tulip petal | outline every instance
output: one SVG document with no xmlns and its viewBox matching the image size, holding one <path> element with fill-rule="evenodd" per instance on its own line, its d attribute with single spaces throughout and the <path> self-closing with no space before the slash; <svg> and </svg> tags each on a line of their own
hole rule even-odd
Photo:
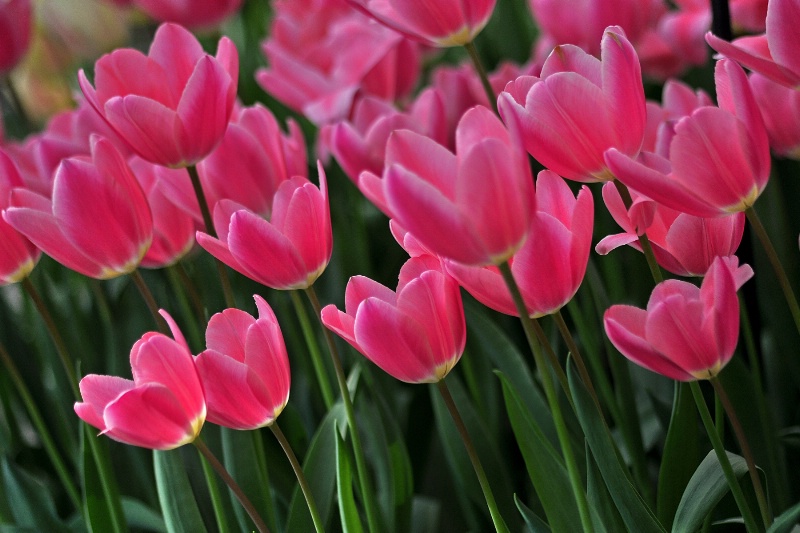
<svg viewBox="0 0 800 533">
<path fill-rule="evenodd" d="M 231 308 L 223 311 L 212 316 L 206 328 L 206 345 L 209 350 L 217 351 L 241 363 L 245 362 L 245 350 L 244 341 L 249 327 L 255 324 L 255 319 L 249 314 L 243 311 Z"/>
</svg>

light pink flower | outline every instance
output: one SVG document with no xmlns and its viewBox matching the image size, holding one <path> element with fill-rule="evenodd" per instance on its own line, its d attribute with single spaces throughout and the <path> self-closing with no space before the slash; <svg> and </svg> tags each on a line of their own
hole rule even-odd
<svg viewBox="0 0 800 533">
<path fill-rule="evenodd" d="M 322 166 L 318 163 L 320 183 L 319 189 L 305 178 L 297 176 L 282 182 L 273 200 L 270 220 L 265 219 L 231 200 L 221 200 L 214 209 L 214 223 L 219 239 L 201 232 L 196 233 L 198 244 L 222 262 L 246 276 L 269 287 L 280 290 L 303 289 L 313 284 L 326 268 L 332 254 L 332 233 L 326 179 Z"/>
<path fill-rule="evenodd" d="M 161 313 L 169 325 L 175 340 L 161 333 L 148 332 L 132 347 L 130 355 L 133 380 L 112 376 L 90 374 L 81 380 L 80 389 L 83 401 L 75 403 L 74 410 L 80 418 L 114 440 L 133 445 L 152 449 L 167 450 L 192 442 L 199 434 L 206 416 L 206 407 L 203 390 L 193 359 L 183 336 L 172 318 L 163 309 Z"/>
<path fill-rule="evenodd" d="M 78 81 L 87 100 L 144 160 L 170 167 L 188 166 L 196 163 L 210 153 L 220 141 L 228 125 L 236 94 L 238 78 L 238 56 L 234 44 L 226 36 L 220 40 L 216 57 L 206 54 L 195 37 L 181 26 L 165 22 L 157 31 L 147 56 L 134 49 L 119 49 L 100 58 L 95 65 L 95 90 L 81 69 Z"/>
<path fill-rule="evenodd" d="M 152 18 L 160 22 L 170 22 L 193 28 L 206 28 L 216 26 L 239 9 L 243 0 L 132 0 L 134 4 Z"/>
<path fill-rule="evenodd" d="M 508 84 L 498 100 L 499 111 L 508 127 L 520 136 L 528 152 L 544 166 L 566 178 L 583 182 L 604 181 L 613 179 L 603 159 L 603 152 L 612 147 L 627 155 L 636 156 L 642 144 L 646 119 L 645 101 L 639 62 L 635 52 L 620 28 L 612 26 L 606 29 L 602 41 L 602 60 L 598 60 L 576 46 L 566 45 L 557 47 L 546 60 L 540 77 L 523 76 Z"/>
<path fill-rule="evenodd" d="M 52 200 L 27 189 L 14 189 L 10 196 L 9 207 L 2 213 L 5 221 L 29 239 L 45 253 L 72 270 L 93 278 L 106 279 L 129 273 L 137 267 L 151 244 L 153 227 L 151 212 L 142 189 L 123 158 L 110 142 L 102 138 L 93 137 L 92 158 L 76 157 L 63 160 L 57 170 L 53 185 Z"/>
<path fill-rule="evenodd" d="M 204 388 L 208 412 L 207 421 L 234 429 L 247 430 L 271 425 L 288 403 L 290 384 L 290 368 L 283 337 L 275 314 L 264 299 L 254 295 L 259 314 L 258 320 L 241 310 L 231 308 L 212 316 L 206 330 L 207 349 L 196 357 L 195 362 Z"/>
<path fill-rule="evenodd" d="M 736 292 L 740 284 L 735 280 L 731 265 L 718 257 L 712 264 L 700 287 L 679 280 L 668 280 L 657 285 L 650 297 L 646 310 L 626 305 L 613 305 L 604 315 L 605 330 L 612 343 L 625 357 L 649 370 L 679 381 L 689 381 L 714 378 L 732 357 L 738 340 L 739 326 L 739 304 Z M 753 275 L 751 268 L 743 278 L 747 279 Z"/>
<path fill-rule="evenodd" d="M 408 383 L 435 383 L 444 378 L 460 359 L 466 343 L 466 328 L 463 308 L 458 285 L 451 277 L 436 269 L 436 259 L 418 257 L 408 260 L 401 270 L 396 292 L 368 278 L 361 276 L 352 277 L 348 283 L 345 296 L 345 312 L 340 311 L 333 305 L 326 306 L 321 314 L 323 324 L 345 340 L 371 361 L 395 378 Z"/>
<path fill-rule="evenodd" d="M 34 268 L 40 257 L 41 253 L 39 249 L 0 217 L 0 286 L 18 282 L 27 277 Z M 0 148 L 0 212 L 7 208 L 10 191 L 15 188 L 23 186 L 23 182 L 15 165 L 11 158 Z"/>
<path fill-rule="evenodd" d="M 32 31 L 32 9 L 31 0 L 6 0 L 0 3 L 0 79 L 17 64 L 26 53 L 30 43 Z"/>
</svg>

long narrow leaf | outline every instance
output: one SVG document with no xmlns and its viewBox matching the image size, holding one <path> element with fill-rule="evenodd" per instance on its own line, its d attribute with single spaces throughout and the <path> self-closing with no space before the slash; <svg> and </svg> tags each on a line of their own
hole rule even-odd
<svg viewBox="0 0 800 533">
<path fill-rule="evenodd" d="M 179 449 L 169 451 L 153 451 L 156 482 L 159 500 L 162 510 L 166 527 L 169 533 L 205 533 L 206 529 L 189 482 L 188 476 Z"/>
<path fill-rule="evenodd" d="M 336 463 L 337 481 L 337 489 L 339 509 L 342 527 L 344 533 L 363 533 L 363 529 L 356 504 L 353 492 L 352 473 L 351 465 L 345 445 L 343 440 L 335 423 L 333 431 L 335 438 Z"/>
</svg>

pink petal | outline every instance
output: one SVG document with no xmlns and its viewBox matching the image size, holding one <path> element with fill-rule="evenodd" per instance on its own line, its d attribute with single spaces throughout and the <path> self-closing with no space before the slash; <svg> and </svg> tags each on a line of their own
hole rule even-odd
<svg viewBox="0 0 800 533">
<path fill-rule="evenodd" d="M 245 350 L 244 343 L 248 328 L 255 323 L 255 319 L 246 312 L 236 309 L 227 309 L 212 316 L 206 328 L 206 344 L 207 348 L 224 354 L 236 361 L 245 362 Z"/>
<path fill-rule="evenodd" d="M 176 143 L 179 121 L 178 117 L 175 111 L 164 106 L 153 100 L 136 95 L 131 95 L 120 98 L 116 97 L 105 103 L 105 115 L 110 124 L 127 140 L 140 157 L 150 162 L 167 166 L 178 165 L 182 160 L 182 156 Z"/>
<path fill-rule="evenodd" d="M 79 386 L 83 402 L 76 402 L 74 408 L 79 417 L 89 424 L 101 430 L 106 429 L 103 413 L 105 407 L 123 393 L 135 387 L 133 381 L 114 376 L 110 376 L 90 374 L 81 379 Z"/>
<path fill-rule="evenodd" d="M 795 79 L 795 86 L 800 80 L 800 54 L 797 47 L 798 37 L 798 28 L 800 28 L 800 7 L 795 0 L 771 0 L 768 6 L 766 24 L 770 52 L 776 62 L 790 71 Z"/>
<path fill-rule="evenodd" d="M 622 33 L 618 33 L 619 28 L 610 27 L 606 31 L 601 42 L 603 87 L 603 91 L 610 106 L 609 113 L 613 119 L 611 125 L 614 132 L 609 140 L 610 144 L 625 154 L 634 155 L 641 148 L 646 120 L 646 110 L 641 71 L 638 58 L 634 49 Z"/>
<path fill-rule="evenodd" d="M 408 172 L 415 174 L 429 182 L 446 196 L 452 200 L 454 191 L 454 184 L 458 170 L 456 156 L 444 147 L 424 136 L 408 130 L 400 130 L 392 133 L 387 143 L 385 165 L 387 169 L 393 164 L 401 165 Z"/>
</svg>

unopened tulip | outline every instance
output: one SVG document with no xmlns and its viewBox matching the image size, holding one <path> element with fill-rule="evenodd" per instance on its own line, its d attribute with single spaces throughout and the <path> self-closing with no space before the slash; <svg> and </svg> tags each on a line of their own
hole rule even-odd
<svg viewBox="0 0 800 533">
<path fill-rule="evenodd" d="M 134 49 L 119 49 L 100 58 L 95 65 L 95 88 L 90 83 L 82 70 L 79 75 L 79 83 L 87 100 L 144 160 L 165 166 L 176 167 L 193 165 L 210 153 L 220 141 L 228 125 L 236 95 L 238 76 L 238 55 L 232 41 L 225 37 L 220 40 L 216 57 L 206 54 L 197 40 L 188 30 L 175 24 L 165 23 L 158 28 L 147 56 Z"/>
<path fill-rule="evenodd" d="M 41 254 L 38 248 L 0 217 L 0 286 L 20 281 L 28 276 L 38 261 Z M 8 199 L 11 189 L 24 186 L 16 166 L 8 155 L 0 149 L 0 212 L 8 206 Z"/>
<path fill-rule="evenodd" d="M 241 310 L 231 308 L 212 316 L 206 330 L 206 341 L 207 349 L 196 357 L 196 365 L 204 388 L 208 412 L 207 421 L 238 430 L 254 429 L 272 424 L 288 402 L 290 383 L 289 361 L 280 327 L 272 310 L 264 299 L 256 295 L 255 299 L 259 314 L 258 319 Z"/>
<path fill-rule="evenodd" d="M 32 7 L 31 0 L 5 0 L 0 3 L 0 79 L 17 64 L 27 51 L 30 43 L 32 31 Z"/>
<path fill-rule="evenodd" d="M 169 450 L 191 442 L 198 436 L 207 415 L 203 389 L 191 354 L 185 340 L 177 326 L 165 311 L 160 311 L 170 326 L 174 339 L 160 333 L 148 332 L 131 348 L 130 359 L 133 381 L 119 377 L 91 374 L 83 378 L 79 384 L 83 402 L 76 402 L 74 408 L 80 418 L 114 440 L 133 445 L 152 449 Z"/>
<path fill-rule="evenodd" d="M 134 4 L 152 18 L 160 22 L 170 22 L 193 28 L 205 28 L 215 26 L 238 10 L 242 4 L 242 0 L 194 0 L 190 1 L 184 0 L 132 0 Z"/>
<path fill-rule="evenodd" d="M 346 288 L 344 313 L 331 304 L 323 308 L 321 315 L 323 324 L 345 340 L 371 361 L 395 378 L 408 383 L 434 383 L 443 379 L 460 359 L 466 343 L 466 328 L 463 308 L 458 285 L 450 276 L 436 269 L 436 259 L 418 257 L 410 259 L 402 268 L 396 292 L 366 277 L 356 276 L 350 279 Z"/>
<path fill-rule="evenodd" d="M 768 78 L 757 73 L 752 73 L 749 78 L 751 87 L 762 114 L 772 150 L 780 156 L 796 159 L 800 159 L 800 90 L 792 89 L 772 81 Z"/>
</svg>

